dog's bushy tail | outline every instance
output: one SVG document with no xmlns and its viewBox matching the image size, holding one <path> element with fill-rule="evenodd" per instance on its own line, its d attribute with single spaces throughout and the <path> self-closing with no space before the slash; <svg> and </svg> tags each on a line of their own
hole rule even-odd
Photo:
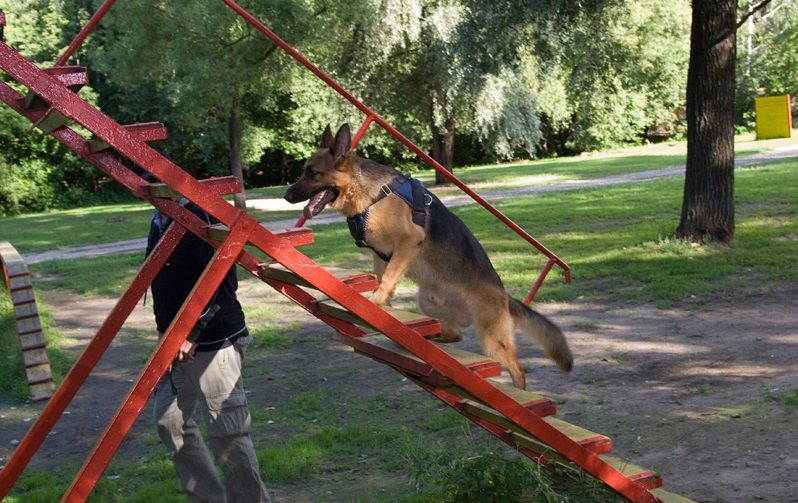
<svg viewBox="0 0 798 503">
<path fill-rule="evenodd" d="M 510 298 L 509 306 L 510 312 L 516 323 L 517 327 L 534 338 L 544 351 L 558 366 L 564 372 L 569 372 L 573 364 L 573 357 L 565 337 L 561 329 L 549 319 L 529 307 L 517 299 Z"/>
</svg>

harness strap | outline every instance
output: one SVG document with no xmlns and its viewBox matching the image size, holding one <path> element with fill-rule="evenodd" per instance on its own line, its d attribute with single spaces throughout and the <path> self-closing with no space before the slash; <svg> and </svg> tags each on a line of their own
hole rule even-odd
<svg viewBox="0 0 798 503">
<path fill-rule="evenodd" d="M 382 186 L 377 196 L 372 202 L 369 208 L 375 204 L 383 198 L 393 193 L 399 196 L 410 206 L 412 213 L 412 219 L 413 223 L 423 228 L 427 219 L 427 208 L 432 202 L 432 197 L 419 181 L 404 175 L 398 174 L 388 183 Z M 369 209 L 363 213 L 347 218 L 347 224 L 357 246 L 370 248 L 381 258 L 387 262 L 391 257 L 376 250 L 367 244 L 365 237 L 366 226 Z"/>
</svg>

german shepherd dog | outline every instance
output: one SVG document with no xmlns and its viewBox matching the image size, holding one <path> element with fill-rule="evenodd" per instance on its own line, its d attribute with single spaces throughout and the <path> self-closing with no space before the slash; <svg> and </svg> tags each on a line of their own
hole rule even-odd
<svg viewBox="0 0 798 503">
<path fill-rule="evenodd" d="M 284 198 L 292 203 L 310 200 L 304 210 L 306 217 L 312 218 L 328 205 L 346 216 L 358 245 L 371 248 L 374 254 L 374 269 L 380 283 L 371 300 L 376 304 L 387 305 L 400 279 L 406 275 L 418 285 L 417 303 L 424 314 L 441 320 L 442 333 L 435 341 L 452 342 L 462 339 L 461 329 L 472 325 L 486 354 L 496 359 L 508 369 L 515 387 L 525 390 L 525 373 L 518 359 L 514 339 L 514 330 L 519 328 L 534 338 L 548 356 L 565 372 L 571 370 L 573 358 L 563 332 L 553 322 L 516 299 L 509 296 L 483 248 L 462 221 L 416 181 L 403 176 L 393 168 L 357 156 L 352 152 L 349 126 L 344 123 L 334 138 L 329 126 L 324 130 L 320 148 L 305 162 L 302 177 L 286 191 Z"/>
</svg>

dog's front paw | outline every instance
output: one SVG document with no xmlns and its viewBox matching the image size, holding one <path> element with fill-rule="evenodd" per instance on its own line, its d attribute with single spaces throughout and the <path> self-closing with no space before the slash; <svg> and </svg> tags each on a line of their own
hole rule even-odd
<svg viewBox="0 0 798 503">
<path fill-rule="evenodd" d="M 370 300 L 374 303 L 381 306 L 390 306 L 390 295 L 380 291 L 381 290 L 376 290 L 372 295 Z"/>
</svg>

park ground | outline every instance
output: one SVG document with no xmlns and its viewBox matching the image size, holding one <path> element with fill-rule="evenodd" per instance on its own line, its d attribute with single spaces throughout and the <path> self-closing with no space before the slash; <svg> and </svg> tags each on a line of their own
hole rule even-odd
<svg viewBox="0 0 798 503">
<path fill-rule="evenodd" d="M 663 304 L 608 295 L 613 285 L 595 284 L 595 294 L 536 305 L 564 328 L 576 358 L 574 372 L 561 375 L 530 341 L 519 337 L 519 353 L 528 372 L 528 388 L 556 398 L 559 417 L 612 438 L 616 455 L 661 473 L 665 488 L 700 502 L 797 502 L 794 473 L 798 467 L 798 354 L 798 283 L 758 277 L 756 272 L 739 271 L 716 280 L 711 291 Z M 432 446 L 438 431 L 449 436 L 447 428 L 432 423 L 454 422 L 468 442 L 493 442 L 488 436 L 463 422 L 401 376 L 331 340 L 331 330 L 258 281 L 242 280 L 241 299 L 257 330 L 262 324 L 280 342 L 251 348 L 247 358 L 245 378 L 254 419 L 254 437 L 261 450 L 276 449 L 286 440 L 327 426 L 340 433 L 353 423 L 374 433 L 384 431 L 423 435 Z M 31 469 L 56 470 L 70 464 L 74 469 L 85 457 L 130 386 L 155 344 L 150 306 L 141 303 L 32 462 Z M 410 490 L 414 481 L 363 442 L 335 462 L 322 461 L 303 477 L 272 486 L 276 502 L 400 501 L 397 495 Z M 114 304 L 113 296 L 83 295 L 60 289 L 43 289 L 38 297 L 65 336 L 64 348 L 78 355 Z M 150 406 L 144 409 L 104 477 L 104 484 L 114 484 L 123 465 L 163 452 L 154 434 Z M 41 409 L 41 404 L 21 403 L 0 395 L 0 458 L 5 461 Z M 395 304 L 412 306 L 412 286 L 403 284 Z M 395 464 L 407 464 L 408 456 L 396 438 Z M 480 351 L 472 336 L 457 344 L 470 351 Z M 790 246 L 798 246 L 798 233 L 784 236 Z"/>
</svg>

